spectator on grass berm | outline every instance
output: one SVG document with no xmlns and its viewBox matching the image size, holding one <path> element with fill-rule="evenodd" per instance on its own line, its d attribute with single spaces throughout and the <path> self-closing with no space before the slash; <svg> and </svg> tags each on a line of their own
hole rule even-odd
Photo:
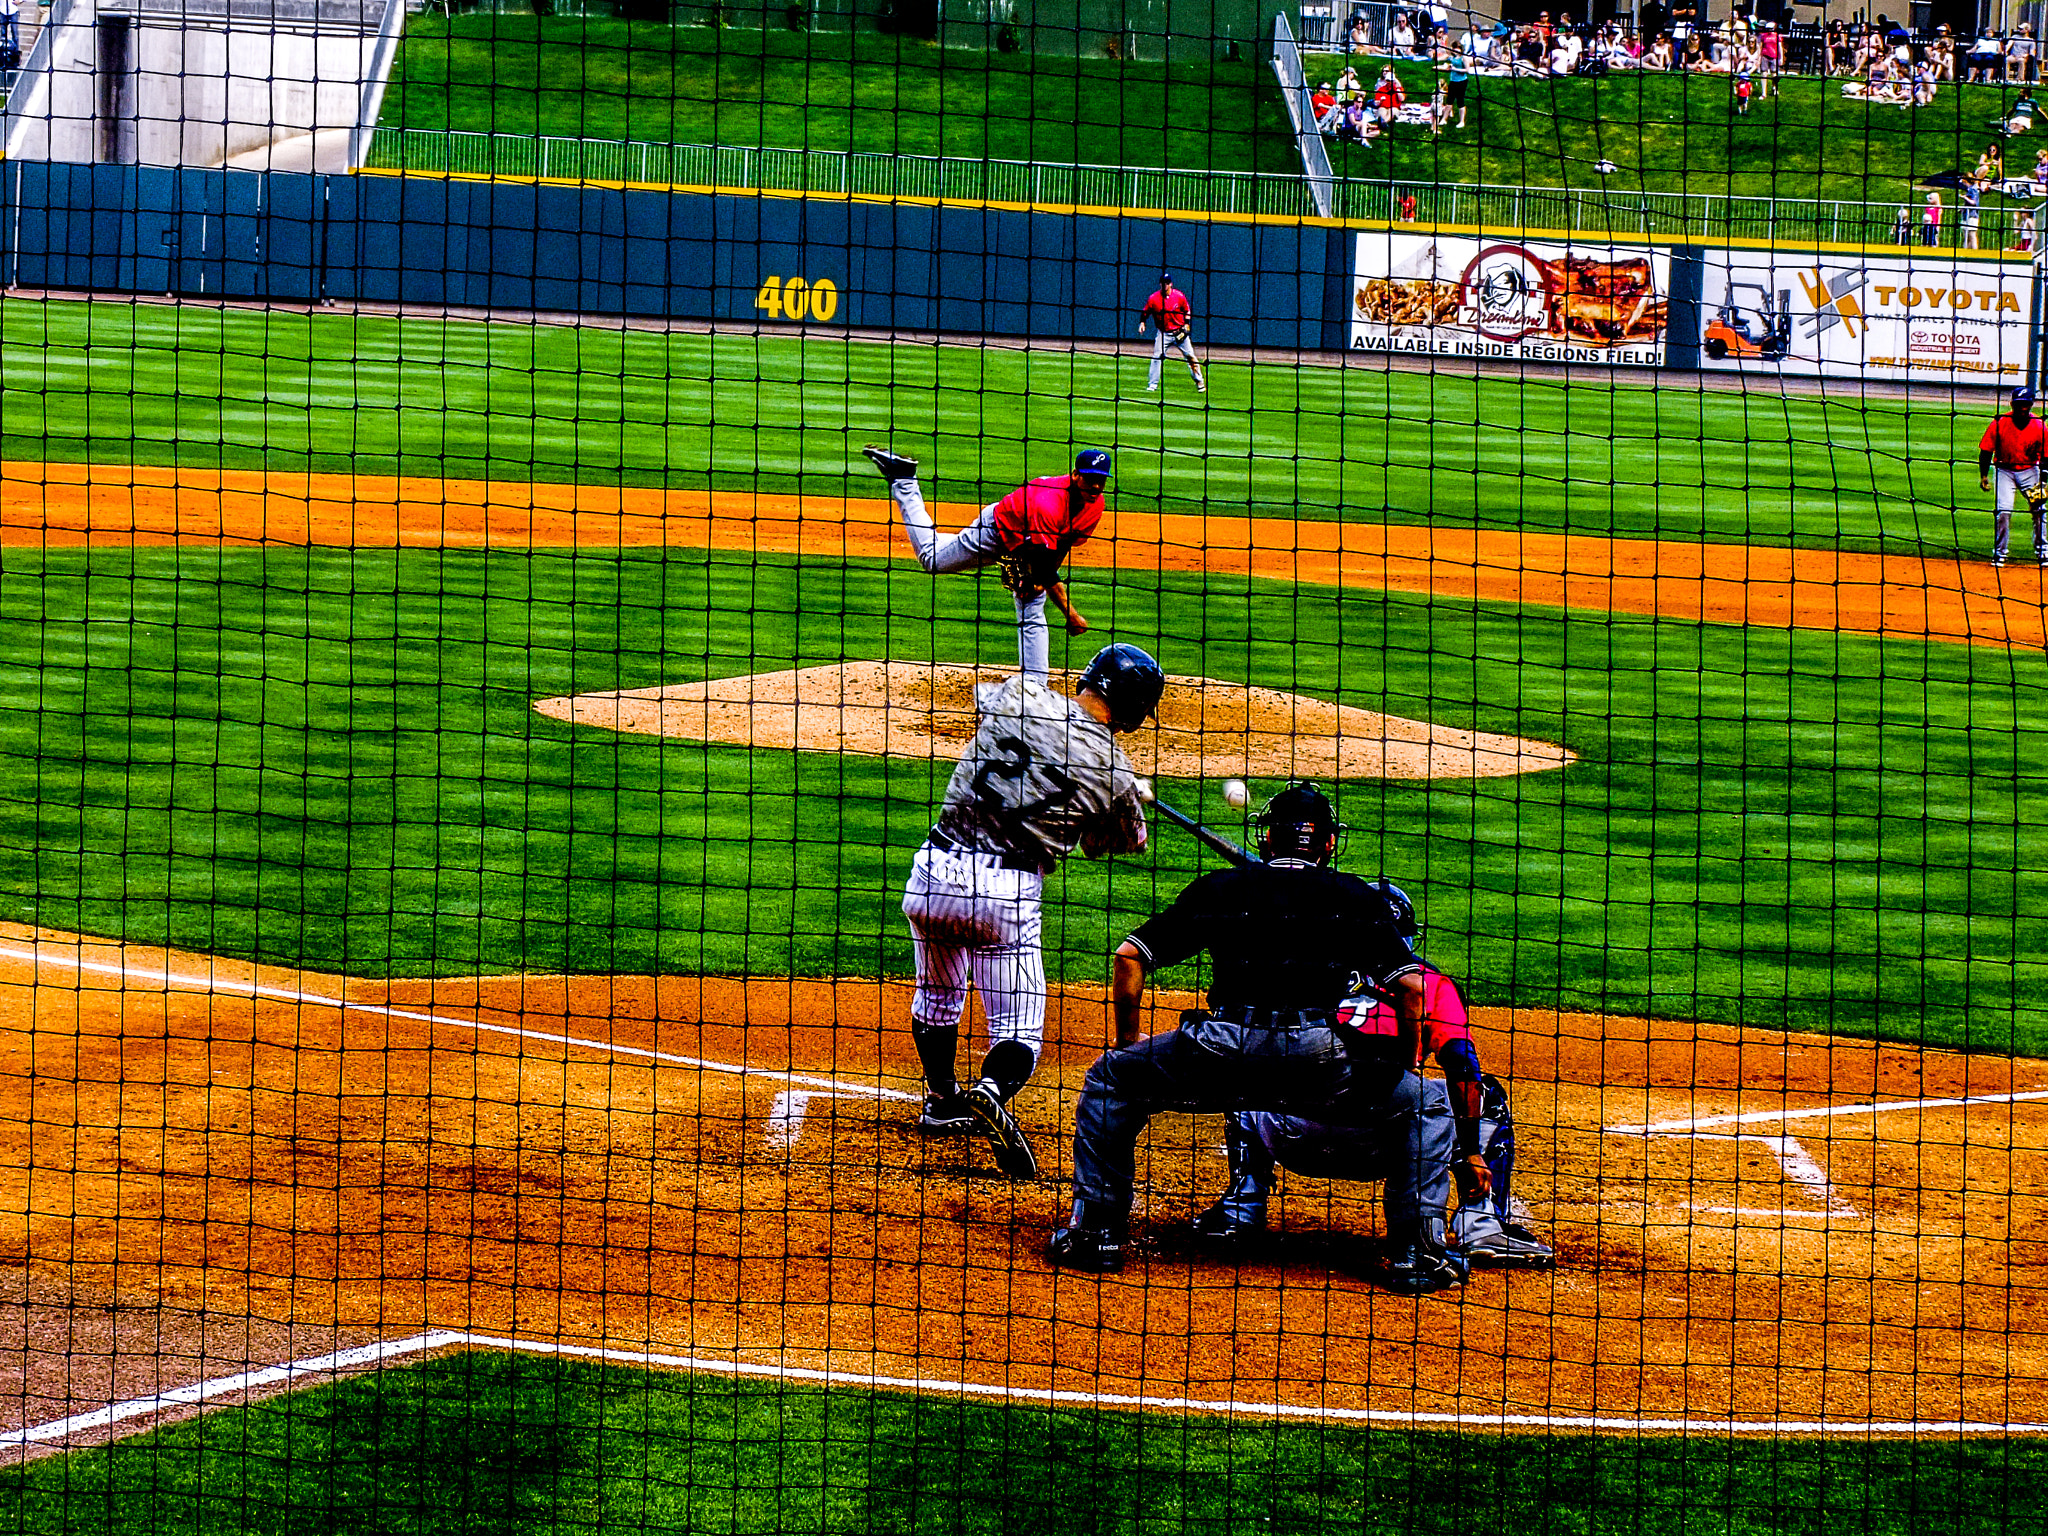
<svg viewBox="0 0 2048 1536">
<path fill-rule="evenodd" d="M 1336 90 L 1340 103 L 1347 103 L 1353 97 L 1361 93 L 1362 89 L 1360 78 L 1355 68 L 1347 64 L 1336 82 Z"/>
<path fill-rule="evenodd" d="M 1353 98 L 1346 108 L 1343 122 L 1339 129 L 1339 137 L 1360 144 L 1366 143 L 1378 136 L 1380 130 L 1369 109 L 1363 96 Z"/>
<path fill-rule="evenodd" d="M 1515 52 L 1517 73 L 1541 75 L 1547 69 L 1548 45 L 1541 33 L 1532 25 L 1522 30 Z"/>
<path fill-rule="evenodd" d="M 1450 118 L 1452 109 L 1449 103 L 1449 84 L 1447 80 L 1438 80 L 1428 107 L 1428 126 L 1432 138 L 1440 138 Z"/>
<path fill-rule="evenodd" d="M 1928 191 L 1920 216 L 1921 244 L 1927 247 L 1937 247 L 1940 243 L 1940 233 L 1943 214 L 1943 208 L 1938 191 Z"/>
<path fill-rule="evenodd" d="M 1463 129 L 1466 125 L 1467 102 L 1470 85 L 1468 64 L 1463 56 L 1457 56 L 1450 61 L 1444 88 L 1447 109 L 1455 109 L 1457 116 L 1457 127 Z"/>
<path fill-rule="evenodd" d="M 1753 88 L 1751 77 L 1746 67 L 1738 69 L 1734 79 L 1733 86 L 1736 105 L 1735 110 L 1738 115 L 1748 115 Z"/>
<path fill-rule="evenodd" d="M 1767 21 L 1762 24 L 1762 30 L 1756 46 L 1756 70 L 1758 99 L 1767 99 L 1772 93 L 1775 83 L 1782 72 L 1784 60 L 1784 38 L 1772 22 Z"/>
<path fill-rule="evenodd" d="M 2002 77 L 2004 48 L 2003 41 L 1994 30 L 1987 26 L 1978 36 L 1967 59 L 1966 81 L 1970 82 L 1991 83 Z"/>
<path fill-rule="evenodd" d="M 1981 154 L 1974 173 L 1987 186 L 2003 181 L 2004 175 L 2002 147 L 1994 141 Z"/>
<path fill-rule="evenodd" d="M 2015 103 L 2003 124 L 2003 131 L 2009 136 L 2014 136 L 2031 130 L 2039 110 L 2033 94 L 2030 90 Z"/>
<path fill-rule="evenodd" d="M 1913 66 L 1912 81 L 1912 104 L 1916 107 L 1931 106 L 1935 99 L 1938 87 L 1933 65 L 1926 59 Z"/>
<path fill-rule="evenodd" d="M 1429 54 L 1433 63 L 1440 67 L 1448 64 L 1453 52 L 1450 32 L 1447 25 L 1439 25 L 1433 28 L 1430 39 Z"/>
<path fill-rule="evenodd" d="M 1659 34 L 1643 59 L 1643 68 L 1658 72 L 1671 72 L 1675 66 L 1674 47 L 1669 34 Z"/>
<path fill-rule="evenodd" d="M 1687 73 L 1697 73 L 1704 72 L 1708 66 L 1709 60 L 1700 36 L 1696 29 L 1688 32 L 1685 38 L 1683 52 L 1680 59 L 1680 68 Z"/>
<path fill-rule="evenodd" d="M 1362 13 L 1354 13 L 1349 24 L 1345 41 L 1345 52 L 1350 53 L 1366 53 L 1370 46 L 1370 34 L 1366 19 Z"/>
<path fill-rule="evenodd" d="M 2022 22 L 2007 45 L 2005 77 L 2009 83 L 2031 83 L 2039 78 L 2039 54 L 2030 23 Z"/>
<path fill-rule="evenodd" d="M 1956 79 L 1956 51 L 1955 42 L 1948 24 L 1942 24 L 1937 27 L 1935 39 L 1929 46 L 1928 57 L 1938 80 L 1952 82 Z"/>
<path fill-rule="evenodd" d="M 1399 108 L 1406 102 L 1405 91 L 1394 67 L 1391 63 L 1384 66 L 1373 91 L 1373 103 L 1378 122 L 1384 128 L 1392 128 Z"/>
<path fill-rule="evenodd" d="M 1847 29 L 1840 20 L 1829 22 L 1824 36 L 1823 55 L 1823 72 L 1830 77 L 1837 77 L 1850 72 L 1852 54 Z"/>
<path fill-rule="evenodd" d="M 1329 133 L 1334 131 L 1340 111 L 1338 102 L 1329 82 L 1323 82 L 1311 96 L 1310 101 L 1312 115 L 1319 133 Z"/>
<path fill-rule="evenodd" d="M 1408 15 L 1403 12 L 1397 13 L 1390 34 L 1390 50 L 1396 57 L 1411 58 L 1418 56 L 1417 44 L 1418 38 Z"/>
<path fill-rule="evenodd" d="M 2022 385 L 2011 392 L 2009 413 L 1995 418 L 1979 441 L 1980 489 L 1992 491 L 1994 473 L 1996 478 L 1993 566 L 2002 566 L 2007 562 L 2012 512 L 2016 495 L 2025 497 L 2033 520 L 2034 551 L 2037 563 L 2048 567 L 2048 497 L 2042 497 L 2042 463 L 2048 456 L 2048 431 L 2041 420 L 2032 416 L 2035 397 L 2033 388 Z"/>
</svg>

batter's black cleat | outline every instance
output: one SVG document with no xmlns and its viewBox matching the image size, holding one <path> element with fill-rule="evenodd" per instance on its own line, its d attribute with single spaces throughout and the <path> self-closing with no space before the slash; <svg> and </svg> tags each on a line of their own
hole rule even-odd
<svg viewBox="0 0 2048 1536">
<path fill-rule="evenodd" d="M 891 484 L 917 478 L 918 460 L 896 454 L 890 449 L 877 445 L 870 444 L 863 447 L 862 452 Z"/>
<path fill-rule="evenodd" d="M 1106 1231 L 1080 1226 L 1068 1226 L 1058 1230 L 1048 1242 L 1047 1261 L 1055 1267 L 1096 1274 L 1117 1273 L 1123 1269 L 1123 1243 Z"/>
<path fill-rule="evenodd" d="M 1203 1248 L 1219 1254 L 1236 1254 L 1244 1252 L 1262 1235 L 1262 1228 L 1235 1220 L 1219 1202 L 1194 1217 L 1191 1230 Z"/>
<path fill-rule="evenodd" d="M 1027 1181 L 1037 1178 L 1038 1165 L 1030 1143 L 992 1084 L 985 1080 L 964 1090 L 959 1096 L 978 1127 L 988 1138 L 998 1169 L 1012 1179 Z"/>
<path fill-rule="evenodd" d="M 1396 1241 L 1389 1249 L 1385 1278 L 1388 1288 L 1402 1295 L 1421 1296 L 1464 1284 L 1469 1276 L 1469 1266 L 1464 1260 L 1444 1249 L 1435 1247 L 1419 1239 Z"/>
<path fill-rule="evenodd" d="M 924 1134 L 935 1136 L 964 1135 L 978 1129 L 978 1122 L 968 1108 L 963 1095 L 957 1090 L 949 1095 L 927 1094 L 917 1125 Z"/>
</svg>

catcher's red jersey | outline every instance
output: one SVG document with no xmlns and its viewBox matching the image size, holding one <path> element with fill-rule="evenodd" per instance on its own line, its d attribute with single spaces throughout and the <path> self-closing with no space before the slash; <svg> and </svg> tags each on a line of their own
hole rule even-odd
<svg viewBox="0 0 2048 1536">
<path fill-rule="evenodd" d="M 1015 489 L 994 505 L 993 521 L 1006 549 L 1015 550 L 1029 544 L 1064 554 L 1091 536 L 1103 516 L 1104 502 L 1101 493 L 1085 485 L 1078 476 L 1054 476 L 1033 480 Z"/>
<path fill-rule="evenodd" d="M 1171 292 L 1156 291 L 1149 297 L 1144 308 L 1144 314 L 1155 322 L 1160 329 L 1170 332 L 1176 332 L 1186 327 L 1191 313 L 1190 303 L 1182 292 L 1177 289 Z"/>
</svg>

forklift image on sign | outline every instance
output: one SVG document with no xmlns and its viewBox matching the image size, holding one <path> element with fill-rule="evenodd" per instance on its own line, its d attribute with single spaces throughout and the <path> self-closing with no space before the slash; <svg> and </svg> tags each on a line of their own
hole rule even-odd
<svg viewBox="0 0 2048 1536">
<path fill-rule="evenodd" d="M 1705 329 L 1701 347 L 1709 358 L 1719 362 L 1731 357 L 1774 362 L 1782 361 L 1790 351 L 1791 325 L 1790 290 L 1781 290 L 1774 296 L 1764 284 L 1729 283 L 1727 297 Z M 1759 296 L 1753 305 L 1744 305 L 1738 297 L 1745 292 Z"/>
</svg>

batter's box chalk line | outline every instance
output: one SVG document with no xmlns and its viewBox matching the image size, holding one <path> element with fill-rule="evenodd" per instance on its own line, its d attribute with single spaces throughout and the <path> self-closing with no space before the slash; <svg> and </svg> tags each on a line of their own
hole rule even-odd
<svg viewBox="0 0 2048 1536">
<path fill-rule="evenodd" d="M 1311 1421 L 1419 1428 L 1784 1436 L 1853 1436 L 2048 1435 L 2048 1423 L 1955 1420 L 1930 1421 L 1748 1420 L 1627 1416 L 1436 1412 L 1042 1389 L 932 1377 L 908 1377 L 591 1346 L 460 1331 L 438 1331 L 216 1378 L 148 1396 L 116 1402 L 94 1411 L 0 1434 L 0 1449 L 44 1444 L 183 1407 L 205 1407 L 268 1386 L 326 1385 L 370 1369 L 453 1348 L 490 1350 L 811 1386 L 824 1385 L 984 1400 L 1040 1407 L 1067 1406 L 1197 1414 L 1276 1421 Z"/>
<path fill-rule="evenodd" d="M 791 1085 L 777 1095 L 767 1117 L 764 1138 L 772 1149 L 792 1151 L 802 1131 L 808 1106 L 813 1098 L 844 1098 L 918 1103 L 921 1095 L 876 1084 L 690 1057 L 658 1050 L 382 1004 L 358 1002 L 317 993 L 233 979 L 186 974 L 119 963 L 91 962 L 72 952 L 0 948 L 0 960 L 27 961 L 32 967 L 54 962 L 77 973 L 108 976 L 126 983 L 139 982 L 159 990 L 228 995 L 330 1008 L 340 1011 L 559 1045 L 715 1073 Z"/>
</svg>

